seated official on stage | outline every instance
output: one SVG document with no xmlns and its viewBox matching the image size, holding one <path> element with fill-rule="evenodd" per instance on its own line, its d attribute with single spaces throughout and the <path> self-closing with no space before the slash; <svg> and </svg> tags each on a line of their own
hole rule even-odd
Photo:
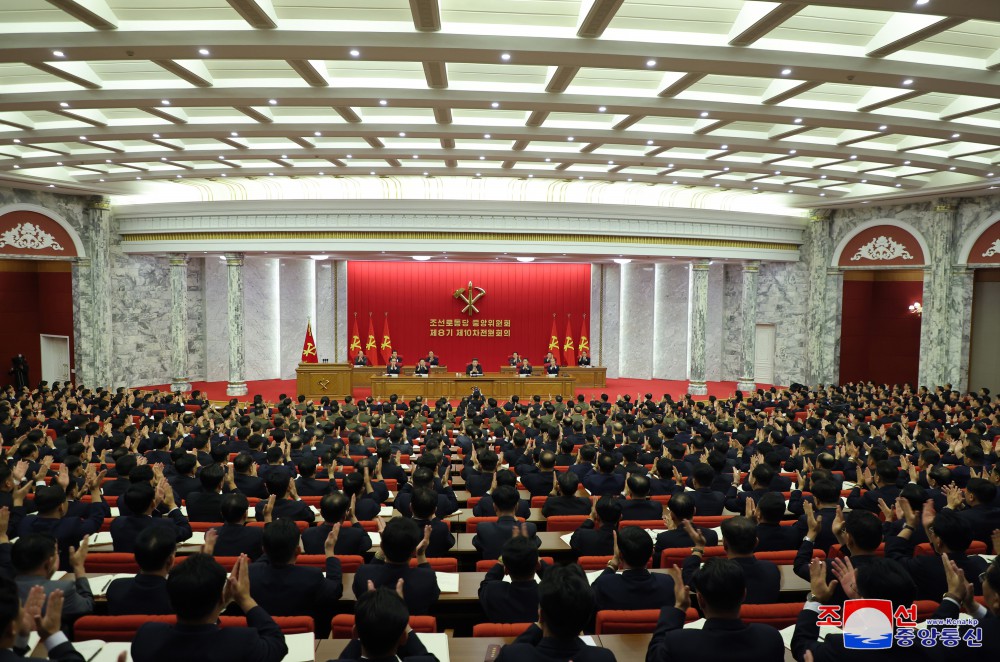
<svg viewBox="0 0 1000 662">
<path fill-rule="evenodd" d="M 403 363 L 403 359 L 396 350 L 392 350 L 389 358 L 387 362 L 388 364 L 394 361 L 401 366 Z"/>
<path fill-rule="evenodd" d="M 558 376 L 560 369 L 558 363 L 553 360 L 552 362 L 548 362 L 545 369 L 548 376 Z"/>
<path fill-rule="evenodd" d="M 471 376 L 483 376 L 483 369 L 479 362 L 478 358 L 473 358 L 471 363 L 467 365 L 466 370 L 466 375 Z"/>
<path fill-rule="evenodd" d="M 369 366 L 370 363 L 366 355 L 360 352 L 355 358 L 353 364 L 355 366 Z"/>
<path fill-rule="evenodd" d="M 399 375 L 401 372 L 401 368 L 399 363 L 394 359 L 390 359 L 389 363 L 386 367 L 386 375 Z"/>
<path fill-rule="evenodd" d="M 426 359 L 420 359 L 414 371 L 414 375 L 418 376 L 423 375 L 428 375 L 430 370 L 428 365 Z"/>
<path fill-rule="evenodd" d="M 520 356 L 518 352 L 514 352 L 508 360 L 508 365 L 515 367 L 519 366 L 523 360 Z"/>
<path fill-rule="evenodd" d="M 558 365 L 558 360 L 550 350 L 547 354 L 543 360 L 543 364 L 549 365 L 553 364 Z"/>
<path fill-rule="evenodd" d="M 533 370 L 533 369 L 527 358 L 522 360 L 518 370 L 518 375 L 531 375 Z"/>
<path fill-rule="evenodd" d="M 429 351 L 425 360 L 427 365 L 433 367 L 439 365 L 439 360 L 433 351 Z"/>
<path fill-rule="evenodd" d="M 589 355 L 586 350 L 581 350 L 581 353 L 577 361 L 577 365 L 581 367 L 591 367 L 591 360 Z"/>
</svg>

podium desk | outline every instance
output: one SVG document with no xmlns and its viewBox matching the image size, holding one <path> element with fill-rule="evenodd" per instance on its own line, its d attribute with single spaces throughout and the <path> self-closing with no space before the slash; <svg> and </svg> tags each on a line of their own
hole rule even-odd
<svg viewBox="0 0 1000 662">
<path fill-rule="evenodd" d="M 560 376 L 574 377 L 576 381 L 575 387 L 579 388 L 602 388 L 606 387 L 606 367 L 598 366 L 588 368 L 573 366 L 567 366 L 565 367 L 560 367 Z M 517 375 L 517 368 L 513 366 L 501 366 L 500 371 L 501 375 Z M 532 376 L 540 375 L 544 376 L 544 365 L 533 365 L 534 373 Z"/>
<path fill-rule="evenodd" d="M 520 398 L 529 398 L 535 395 L 544 397 L 561 395 L 565 398 L 573 398 L 576 382 L 573 377 L 558 376 L 554 378 L 533 376 L 519 379 L 516 375 L 507 376 L 489 372 L 482 377 L 456 376 L 452 373 L 437 373 L 425 378 L 401 375 L 397 377 L 379 376 L 371 377 L 372 398 L 385 399 L 394 394 L 403 399 L 407 399 L 419 396 L 432 401 L 442 397 L 449 399 L 460 399 L 471 394 L 474 388 L 479 388 L 484 397 L 505 400 L 516 394 Z"/>
<path fill-rule="evenodd" d="M 300 363 L 296 370 L 296 386 L 297 394 L 303 395 L 308 399 L 318 399 L 324 396 L 338 399 L 342 399 L 352 394 L 352 377 L 350 364 L 342 363 Z"/>
<path fill-rule="evenodd" d="M 352 388 L 370 388 L 372 376 L 385 376 L 386 366 L 382 365 L 378 366 L 352 366 L 351 381 Z M 413 376 L 416 365 L 405 365 L 401 367 L 401 376 L 406 375 Z M 431 374 L 447 371 L 447 366 L 430 366 L 430 370 Z"/>
</svg>

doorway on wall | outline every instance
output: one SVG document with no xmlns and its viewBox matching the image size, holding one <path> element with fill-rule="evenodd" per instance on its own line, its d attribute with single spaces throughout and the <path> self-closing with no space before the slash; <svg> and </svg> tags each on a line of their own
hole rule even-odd
<svg viewBox="0 0 1000 662">
<path fill-rule="evenodd" d="M 774 366 L 776 346 L 776 326 L 769 324 L 757 324 L 755 332 L 754 381 L 759 384 L 774 384 Z"/>
<path fill-rule="evenodd" d="M 972 310 L 968 389 L 976 391 L 984 387 L 989 388 L 993 394 L 1000 392 L 1000 343 L 996 343 L 1000 331 L 1000 269 L 976 269 Z"/>
<path fill-rule="evenodd" d="M 68 336 L 40 334 L 41 364 L 41 379 L 51 384 L 56 381 L 67 383 L 70 379 L 70 341 Z"/>
</svg>

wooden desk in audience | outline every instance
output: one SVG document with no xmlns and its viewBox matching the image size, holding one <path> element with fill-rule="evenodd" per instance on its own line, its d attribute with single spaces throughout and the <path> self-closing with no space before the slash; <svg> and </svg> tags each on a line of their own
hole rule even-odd
<svg viewBox="0 0 1000 662">
<path fill-rule="evenodd" d="M 426 378 L 402 375 L 398 377 L 372 376 L 370 379 L 373 398 L 386 398 L 393 394 L 405 399 L 420 396 L 428 399 L 444 397 L 450 399 L 458 399 L 471 395 L 473 388 L 479 388 L 484 396 L 505 400 L 514 395 L 525 399 L 538 394 L 544 397 L 560 395 L 567 399 L 574 395 L 575 381 L 574 377 L 539 377 L 521 378 L 490 373 L 480 377 L 456 376 L 452 373 L 446 374 L 433 374 Z"/>
<path fill-rule="evenodd" d="M 371 378 L 378 376 L 385 376 L 385 366 L 352 366 L 351 377 L 351 385 L 355 388 L 367 388 L 371 387 Z M 412 376 L 416 365 L 405 365 L 401 367 L 402 375 Z M 441 373 L 447 371 L 447 366 L 431 366 L 431 374 Z"/>
<path fill-rule="evenodd" d="M 577 388 L 602 388 L 606 387 L 606 368 L 597 366 L 588 368 L 572 366 L 560 367 L 560 376 L 575 377 Z M 517 374 L 517 368 L 513 366 L 502 366 L 500 370 L 501 375 L 513 375 Z M 544 367 L 534 366 L 535 371 L 544 374 Z"/>
</svg>

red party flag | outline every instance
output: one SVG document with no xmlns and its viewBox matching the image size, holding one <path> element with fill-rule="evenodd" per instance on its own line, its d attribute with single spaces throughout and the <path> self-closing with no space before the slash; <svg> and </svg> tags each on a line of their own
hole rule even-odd
<svg viewBox="0 0 1000 662">
<path fill-rule="evenodd" d="M 301 363 L 318 363 L 318 355 L 311 327 L 311 321 L 307 322 L 307 326 L 301 358 Z"/>
<path fill-rule="evenodd" d="M 563 360 L 566 365 L 572 366 L 576 366 L 576 359 L 574 343 L 571 329 L 569 315 L 567 321 L 565 340 L 562 348 L 563 356 Z"/>
<path fill-rule="evenodd" d="M 589 332 L 586 317 L 585 315 L 584 317 L 581 328 L 579 339 L 578 350 L 581 354 L 585 351 L 590 354 L 589 340 L 588 336 Z"/>
<path fill-rule="evenodd" d="M 380 347 L 381 353 L 384 361 L 387 365 L 393 352 L 387 314 L 385 316 L 383 334 L 383 338 Z"/>
<path fill-rule="evenodd" d="M 373 366 L 378 365 L 378 358 L 377 343 L 372 319 L 370 314 L 369 319 L 368 337 L 365 346 L 365 353 L 369 360 L 369 364 Z"/>
<path fill-rule="evenodd" d="M 555 315 L 553 315 L 552 329 L 547 351 L 552 353 L 557 363 L 559 362 L 559 355 L 560 345 L 556 323 Z"/>
<path fill-rule="evenodd" d="M 357 356 L 363 353 L 356 316 L 356 313 L 355 316 L 353 326 L 353 330 L 349 347 L 349 360 L 353 363 Z"/>
</svg>

